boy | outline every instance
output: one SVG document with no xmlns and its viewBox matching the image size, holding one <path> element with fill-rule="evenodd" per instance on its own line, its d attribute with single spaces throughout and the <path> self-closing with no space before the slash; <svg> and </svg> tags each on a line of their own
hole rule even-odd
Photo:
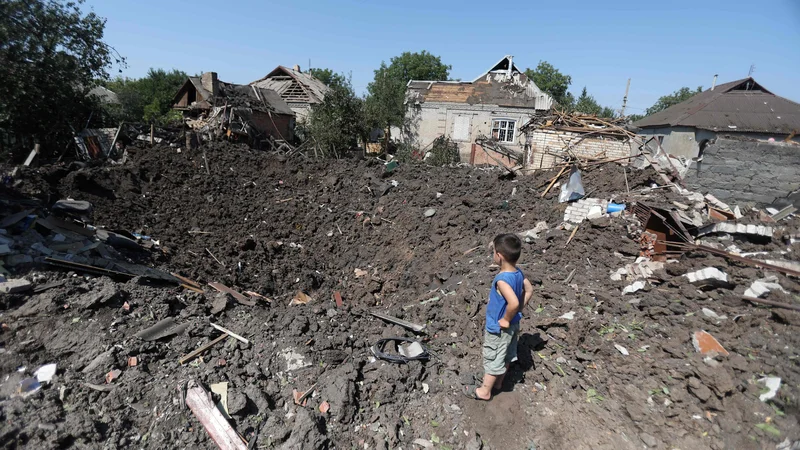
<svg viewBox="0 0 800 450">
<path fill-rule="evenodd" d="M 495 237 L 493 244 L 493 263 L 500 265 L 500 271 L 495 277 L 490 291 L 486 314 L 486 325 L 483 348 L 484 374 L 482 385 L 477 387 L 467 387 L 466 396 L 480 400 L 491 400 L 493 391 L 501 390 L 503 380 L 511 362 L 516 358 L 521 311 L 533 295 L 533 288 L 530 282 L 516 266 L 521 253 L 522 243 L 516 234 L 502 234 Z"/>
</svg>

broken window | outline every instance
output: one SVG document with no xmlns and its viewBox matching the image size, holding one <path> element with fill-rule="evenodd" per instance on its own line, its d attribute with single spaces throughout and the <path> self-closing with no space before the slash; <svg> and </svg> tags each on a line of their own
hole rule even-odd
<svg viewBox="0 0 800 450">
<path fill-rule="evenodd" d="M 493 121 L 492 132 L 492 137 L 496 140 L 503 142 L 507 142 L 514 143 L 514 138 L 516 120 L 500 119 Z"/>
</svg>

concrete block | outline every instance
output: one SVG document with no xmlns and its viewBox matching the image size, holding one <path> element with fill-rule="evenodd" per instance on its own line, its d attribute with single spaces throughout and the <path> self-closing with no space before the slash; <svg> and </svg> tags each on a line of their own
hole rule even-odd
<svg viewBox="0 0 800 450">
<path fill-rule="evenodd" d="M 698 271 L 687 273 L 682 276 L 685 277 L 693 284 L 705 284 L 722 282 L 723 283 L 727 283 L 728 279 L 727 274 L 714 267 L 709 267 Z"/>
<path fill-rule="evenodd" d="M 23 292 L 29 290 L 32 286 L 31 282 L 27 280 L 23 279 L 11 279 L 4 282 L 0 282 L 0 293 L 5 294 L 11 294 Z"/>
</svg>

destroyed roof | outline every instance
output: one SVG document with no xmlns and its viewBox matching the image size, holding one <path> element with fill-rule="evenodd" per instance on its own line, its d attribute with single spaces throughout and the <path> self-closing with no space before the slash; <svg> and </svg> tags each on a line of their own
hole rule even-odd
<svg viewBox="0 0 800 450">
<path fill-rule="evenodd" d="M 200 77 L 189 77 L 189 81 L 197 91 L 206 101 L 208 105 L 219 106 L 244 107 L 262 111 L 270 111 L 281 114 L 294 115 L 294 113 L 278 94 L 278 93 L 270 89 L 246 85 L 239 85 L 221 81 L 217 81 L 219 90 L 218 99 L 214 99 L 212 94 L 204 88 Z M 183 87 L 179 92 L 176 98 L 182 94 Z"/>
<path fill-rule="evenodd" d="M 105 87 L 101 86 L 96 86 L 89 91 L 89 95 L 97 97 L 102 103 L 109 104 L 119 104 L 119 99 L 117 94 L 109 89 Z"/>
<path fill-rule="evenodd" d="M 800 130 L 800 104 L 774 94 L 763 87 L 750 77 L 716 86 L 713 90 L 709 89 L 682 102 L 632 124 L 640 128 L 652 128 L 674 126 L 684 126 L 717 131 L 759 132 L 788 134 L 795 130 Z"/>
<path fill-rule="evenodd" d="M 407 102 L 419 104 L 427 102 L 436 102 L 478 104 L 486 104 L 511 107 L 532 108 L 539 110 L 548 110 L 553 106 L 554 102 L 552 98 L 541 90 L 523 73 L 513 64 L 513 57 L 506 56 L 476 79 L 470 82 L 450 81 L 432 81 L 412 80 L 407 83 Z"/>
<path fill-rule="evenodd" d="M 306 73 L 282 66 L 279 66 L 264 77 L 251 83 L 251 85 L 276 91 L 287 103 L 307 103 L 316 104 L 321 102 L 328 91 L 329 87 L 309 73 Z"/>
</svg>

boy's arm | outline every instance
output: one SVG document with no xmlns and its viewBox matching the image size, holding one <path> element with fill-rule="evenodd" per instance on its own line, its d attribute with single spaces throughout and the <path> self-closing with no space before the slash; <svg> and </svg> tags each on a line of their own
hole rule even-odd
<svg viewBox="0 0 800 450">
<path fill-rule="evenodd" d="M 524 285 L 524 296 L 523 307 L 527 305 L 532 297 L 533 293 L 533 286 L 531 282 L 526 278 L 525 278 L 523 283 Z"/>
<path fill-rule="evenodd" d="M 501 328 L 507 328 L 510 326 L 510 322 L 519 310 L 520 302 L 514 291 L 507 282 L 501 280 L 496 283 L 496 287 L 498 291 L 503 297 L 507 303 L 507 305 L 504 317 L 498 321 Z"/>
</svg>

